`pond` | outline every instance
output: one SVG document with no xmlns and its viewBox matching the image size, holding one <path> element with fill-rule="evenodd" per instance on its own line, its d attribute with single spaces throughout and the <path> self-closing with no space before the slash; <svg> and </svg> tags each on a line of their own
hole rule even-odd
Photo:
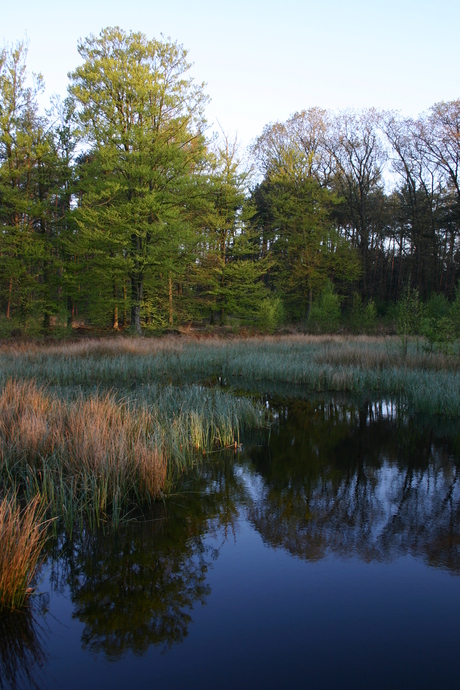
<svg viewBox="0 0 460 690">
<path fill-rule="evenodd" d="M 116 533 L 79 533 L 70 542 L 63 536 L 56 541 L 41 571 L 32 607 L 25 613 L 0 619 L 0 687 L 27 687 L 112 690 L 131 687 L 206 688 L 264 687 L 361 688 L 458 688 L 457 652 L 460 629 L 460 433 L 457 422 L 416 418 L 391 401 L 310 400 L 270 398 L 276 421 L 270 433 L 247 439 L 235 455 L 218 454 L 179 484 L 175 495 L 140 521 L 126 525 Z"/>
</svg>

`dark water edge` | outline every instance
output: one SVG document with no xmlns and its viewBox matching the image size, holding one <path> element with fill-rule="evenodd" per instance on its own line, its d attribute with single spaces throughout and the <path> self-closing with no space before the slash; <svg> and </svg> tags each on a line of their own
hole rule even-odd
<svg viewBox="0 0 460 690">
<path fill-rule="evenodd" d="M 458 688 L 457 648 L 460 629 L 460 429 L 457 421 L 416 416 L 396 401 L 352 399 L 339 396 L 287 399 L 283 391 L 272 391 L 264 397 L 274 411 L 276 422 L 270 435 L 247 436 L 242 451 L 234 455 L 216 455 L 179 485 L 177 493 L 139 523 L 126 525 L 118 533 L 78 533 L 70 544 L 63 535 L 55 544 L 42 571 L 33 605 L 27 612 L 0 620 L 0 687 L 85 688 L 167 687 L 172 688 L 296 687 L 329 688 Z"/>
</svg>

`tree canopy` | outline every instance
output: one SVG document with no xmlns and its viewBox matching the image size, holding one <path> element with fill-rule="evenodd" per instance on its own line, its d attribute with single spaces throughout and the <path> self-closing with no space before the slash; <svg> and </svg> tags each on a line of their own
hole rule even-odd
<svg viewBox="0 0 460 690">
<path fill-rule="evenodd" d="M 55 99 L 46 115 L 41 113 L 36 100 L 44 87 L 42 77 L 27 74 L 27 46 L 21 42 L 0 52 L 0 333 L 41 333 L 77 325 L 133 330 L 172 328 L 192 321 L 262 325 L 270 314 L 309 324 L 314 304 L 333 299 L 343 310 L 384 308 L 415 289 L 423 301 L 439 295 L 453 302 L 460 276 L 460 101 L 440 102 L 416 119 L 374 109 L 333 113 L 315 107 L 292 114 L 285 122 L 268 123 L 247 152 L 241 152 L 229 136 L 210 137 L 205 115 L 208 98 L 204 86 L 192 80 L 186 49 L 171 40 L 110 27 L 79 42 L 80 64 L 69 75 L 68 95 L 64 103 Z"/>
</svg>

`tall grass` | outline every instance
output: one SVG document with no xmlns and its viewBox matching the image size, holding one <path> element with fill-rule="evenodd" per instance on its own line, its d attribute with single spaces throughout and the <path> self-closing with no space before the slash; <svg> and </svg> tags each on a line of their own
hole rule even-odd
<svg viewBox="0 0 460 690">
<path fill-rule="evenodd" d="M 133 388 L 145 382 L 182 381 L 216 377 L 233 380 L 299 384 L 316 391 L 343 391 L 401 396 L 411 408 L 454 416 L 460 415 L 460 358 L 452 355 L 424 352 L 415 340 L 409 342 L 408 353 L 403 356 L 398 338 L 323 336 L 289 336 L 226 340 L 211 339 L 200 341 L 182 338 L 140 339 L 113 338 L 41 347 L 36 346 L 4 347 L 0 351 L 0 382 L 11 376 L 23 379 L 35 379 L 53 386 L 75 386 L 88 387 L 99 385 Z"/>
<path fill-rule="evenodd" d="M 45 526 L 43 522 L 43 515 L 44 511 L 39 496 L 35 496 L 23 509 L 19 504 L 16 495 L 10 494 L 0 499 L 0 611 L 6 609 L 16 609 L 23 606 L 30 592 L 29 587 L 35 573 L 46 537 Z"/>
<path fill-rule="evenodd" d="M 141 395 L 121 399 L 113 392 L 74 392 L 66 397 L 57 397 L 31 381 L 7 381 L 0 393 L 0 481 L 4 488 L 20 491 L 29 500 L 37 494 L 48 505 L 53 516 L 60 516 L 70 533 L 77 522 L 94 527 L 110 519 L 116 525 L 133 507 L 145 505 L 162 496 L 173 473 L 181 471 L 192 464 L 197 455 L 237 443 L 243 422 L 255 427 L 265 424 L 266 413 L 246 399 L 238 399 L 217 389 L 209 391 L 195 385 L 182 388 L 145 386 Z"/>
<path fill-rule="evenodd" d="M 238 443 L 243 427 L 260 428 L 267 424 L 267 414 L 262 406 L 215 387 L 186 383 L 202 379 L 222 379 L 236 384 L 289 385 L 294 396 L 297 383 L 313 391 L 343 391 L 364 395 L 396 397 L 410 409 L 460 417 L 460 358 L 422 352 L 413 340 L 404 358 L 397 338 L 293 336 L 227 340 L 196 340 L 180 338 L 144 339 L 112 338 L 46 346 L 26 345 L 0 347 L 0 491 L 19 491 L 29 501 L 38 493 L 54 515 L 60 516 L 70 532 L 77 522 L 96 525 L 109 520 L 116 524 L 134 507 L 150 503 L 168 492 L 173 479 L 204 453 Z"/>
</svg>

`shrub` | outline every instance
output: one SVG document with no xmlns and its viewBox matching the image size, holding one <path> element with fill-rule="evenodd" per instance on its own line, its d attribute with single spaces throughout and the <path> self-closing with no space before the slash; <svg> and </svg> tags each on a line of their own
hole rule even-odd
<svg viewBox="0 0 460 690">
<path fill-rule="evenodd" d="M 447 299 L 441 294 L 431 296 L 429 300 L 422 310 L 420 331 L 427 343 L 430 351 L 433 351 L 434 346 L 439 345 L 445 352 L 451 346 L 456 337 L 456 329 L 452 317 L 454 309 L 449 307 Z"/>
<path fill-rule="evenodd" d="M 16 318 L 11 318 L 7 319 L 3 317 L 0 320 L 0 339 L 3 338 L 15 337 L 21 335 L 22 332 L 20 320 Z"/>
<path fill-rule="evenodd" d="M 453 329 L 456 337 L 459 338 L 460 336 L 460 280 L 455 291 L 455 298 L 451 305 L 449 314 Z"/>
<path fill-rule="evenodd" d="M 284 320 L 285 316 L 282 300 L 278 297 L 267 297 L 261 301 L 258 322 L 261 330 L 268 333 L 272 333 L 276 328 L 280 326 Z"/>
<path fill-rule="evenodd" d="M 340 320 L 340 297 L 335 293 L 333 284 L 329 280 L 325 286 L 318 301 L 313 302 L 311 313 L 311 321 L 323 331 L 333 331 L 337 330 Z"/>
<path fill-rule="evenodd" d="M 421 308 L 418 290 L 412 289 L 407 285 L 396 305 L 395 313 L 396 321 L 396 327 L 397 333 L 400 339 L 401 347 L 403 356 L 406 357 L 407 353 L 409 338 L 412 335 L 420 333 L 421 323 Z"/>
<path fill-rule="evenodd" d="M 357 292 L 353 296 L 353 302 L 351 311 L 349 315 L 349 324 L 353 332 L 361 333 L 360 332 L 370 333 L 374 331 L 377 318 L 377 309 L 375 303 L 372 299 L 364 307 L 361 297 Z"/>
</svg>

